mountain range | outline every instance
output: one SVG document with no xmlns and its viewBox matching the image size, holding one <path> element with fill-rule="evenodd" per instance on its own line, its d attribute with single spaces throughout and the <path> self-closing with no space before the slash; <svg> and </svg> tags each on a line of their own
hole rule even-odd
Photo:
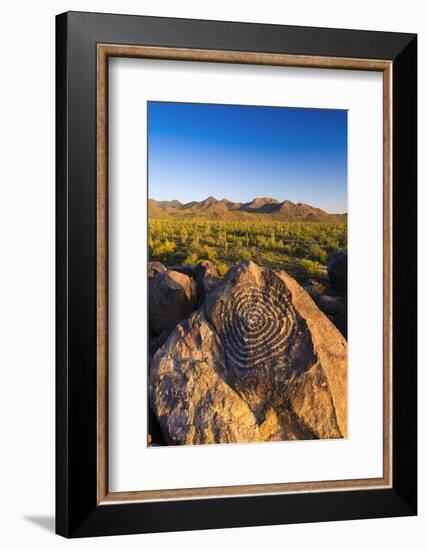
<svg viewBox="0 0 428 550">
<path fill-rule="evenodd" d="M 184 204 L 177 200 L 165 201 L 157 201 L 149 198 L 149 218 L 158 218 L 185 219 L 200 218 L 209 220 L 228 221 L 250 220 L 259 221 L 269 219 L 280 221 L 295 221 L 314 222 L 347 223 L 347 214 L 333 214 L 312 206 L 302 203 L 294 203 L 288 200 L 280 201 L 273 198 L 258 197 L 247 203 L 234 202 L 227 199 L 218 200 L 211 196 L 201 202 L 195 201 Z"/>
</svg>

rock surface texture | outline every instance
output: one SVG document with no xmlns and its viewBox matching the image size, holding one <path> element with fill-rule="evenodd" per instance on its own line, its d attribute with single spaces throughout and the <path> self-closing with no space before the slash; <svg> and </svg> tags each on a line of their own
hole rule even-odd
<svg viewBox="0 0 428 550">
<path fill-rule="evenodd" d="M 197 302 L 197 285 L 191 278 L 184 274 L 174 271 L 160 271 L 149 279 L 149 323 L 150 329 L 159 335 L 164 331 L 173 328 L 178 321 L 186 318 L 191 314 L 195 307 Z"/>
<path fill-rule="evenodd" d="M 196 311 L 186 320 L 177 325 L 169 337 L 153 356 L 150 369 L 150 395 L 152 406 L 168 444 L 192 444 L 225 443 L 347 437 L 347 345 L 342 335 L 297 282 L 284 272 L 277 273 L 257 266 L 252 262 L 243 262 L 230 270 L 225 278 L 209 294 L 203 307 Z"/>
</svg>

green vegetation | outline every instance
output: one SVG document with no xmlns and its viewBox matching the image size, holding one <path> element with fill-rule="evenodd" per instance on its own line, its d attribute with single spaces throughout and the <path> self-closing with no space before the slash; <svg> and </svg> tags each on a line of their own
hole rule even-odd
<svg viewBox="0 0 428 550">
<path fill-rule="evenodd" d="M 153 219 L 149 221 L 148 240 L 150 260 L 158 260 L 168 266 L 176 264 L 194 264 L 201 260 L 206 259 L 215 263 L 223 275 L 231 265 L 244 260 L 252 260 L 260 265 L 277 270 L 286 270 L 303 283 L 309 276 L 319 278 L 325 275 L 328 254 L 347 247 L 347 224 L 329 223 L 265 221 L 234 221 L 230 222 L 195 219 L 189 220 Z"/>
</svg>

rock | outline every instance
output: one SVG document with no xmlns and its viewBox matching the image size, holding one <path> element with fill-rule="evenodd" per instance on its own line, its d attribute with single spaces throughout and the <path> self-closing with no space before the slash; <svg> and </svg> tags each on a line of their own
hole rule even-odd
<svg viewBox="0 0 428 550">
<path fill-rule="evenodd" d="M 196 265 L 177 265 L 167 268 L 171 271 L 176 271 L 184 274 L 192 278 L 195 278 L 195 273 Z"/>
<path fill-rule="evenodd" d="M 149 280 L 149 323 L 150 329 L 159 335 L 164 331 L 173 328 L 178 321 L 187 318 L 195 308 L 197 301 L 197 287 L 195 282 L 186 275 L 173 271 L 163 271 L 158 273 Z"/>
<path fill-rule="evenodd" d="M 157 261 L 152 261 L 154 262 L 148 262 L 148 278 L 150 279 L 160 272 L 166 271 L 166 268 L 161 262 Z"/>
<path fill-rule="evenodd" d="M 329 277 L 331 286 L 335 290 L 343 292 L 347 292 L 347 253 L 340 251 L 329 256 L 327 267 Z"/>
<path fill-rule="evenodd" d="M 319 308 L 327 315 L 336 315 L 345 311 L 345 305 L 344 301 L 340 298 L 327 295 L 319 296 L 317 303 Z"/>
<path fill-rule="evenodd" d="M 195 270 L 195 276 L 197 284 L 198 290 L 198 308 L 204 303 L 206 298 L 222 279 L 215 265 L 207 260 L 203 260 L 196 265 Z"/>
<path fill-rule="evenodd" d="M 149 356 L 149 365 L 153 356 L 160 347 L 166 342 L 172 331 L 175 327 L 181 320 L 177 320 L 169 326 L 169 328 L 163 331 L 160 335 L 155 334 L 155 337 L 149 338 L 148 352 Z"/>
<path fill-rule="evenodd" d="M 188 320 L 178 325 L 165 343 L 153 356 L 150 374 L 150 401 L 169 444 L 223 443 L 347 437 L 347 345 L 342 335 L 314 303 L 296 281 L 284 272 L 278 273 L 259 267 L 252 262 L 243 262 L 230 270 L 223 280 L 207 298 L 204 307 L 195 312 Z"/>
<path fill-rule="evenodd" d="M 309 284 L 310 285 L 306 285 L 303 287 L 304 289 L 309 295 L 317 305 L 320 297 L 317 290 L 316 289 L 313 285 Z"/>
<path fill-rule="evenodd" d="M 177 326 L 166 343 L 154 356 L 150 373 L 151 402 L 163 432 L 169 444 L 191 444 L 226 443 L 257 440 L 257 434 L 267 426 L 259 426 L 249 406 L 227 383 L 221 375 L 222 351 L 217 337 L 207 322 L 202 310 L 198 310 L 186 321 Z M 275 425 L 268 428 L 265 437 L 275 433 L 279 426 L 269 418 L 268 422 Z"/>
<path fill-rule="evenodd" d="M 332 318 L 332 321 L 336 327 L 341 333 L 344 337 L 346 340 L 347 338 L 347 310 L 336 315 Z"/>
<path fill-rule="evenodd" d="M 308 284 L 303 287 L 308 293 L 314 301 L 318 304 L 320 296 L 326 294 L 329 290 L 328 285 L 315 279 L 311 278 Z"/>
<path fill-rule="evenodd" d="M 328 290 L 327 281 L 324 283 L 312 278 L 310 280 L 310 285 L 315 289 L 319 296 L 325 294 Z"/>
<path fill-rule="evenodd" d="M 195 266 L 194 270 L 196 278 L 197 278 L 203 275 L 206 276 L 215 277 L 219 277 L 219 273 L 216 266 L 211 262 L 207 260 L 202 260 Z"/>
</svg>

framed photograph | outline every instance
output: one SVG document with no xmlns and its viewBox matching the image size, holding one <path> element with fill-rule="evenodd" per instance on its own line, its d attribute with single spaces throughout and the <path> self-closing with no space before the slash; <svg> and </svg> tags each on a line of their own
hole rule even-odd
<svg viewBox="0 0 428 550">
<path fill-rule="evenodd" d="M 416 141 L 417 37 L 409 34 L 69 12 L 56 17 L 57 222 L 56 521 L 58 535 L 74 537 L 415 515 L 417 511 L 416 248 Z"/>
</svg>

